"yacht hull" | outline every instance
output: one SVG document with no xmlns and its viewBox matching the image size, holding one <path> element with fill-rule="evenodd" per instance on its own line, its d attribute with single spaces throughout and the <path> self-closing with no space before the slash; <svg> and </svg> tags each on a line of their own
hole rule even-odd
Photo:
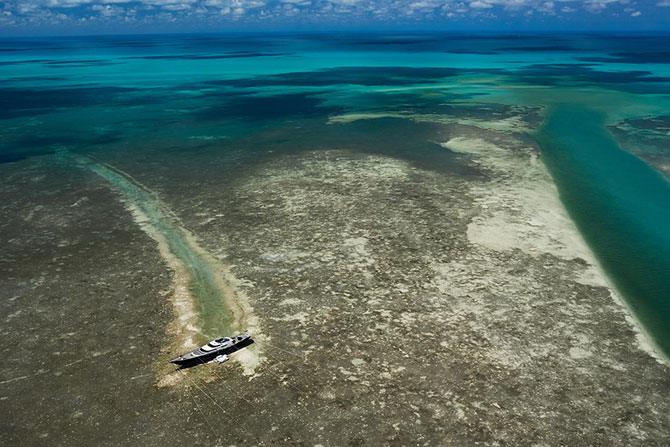
<svg viewBox="0 0 670 447">
<path fill-rule="evenodd" d="M 219 355 L 232 353 L 247 346 L 253 342 L 248 334 L 243 334 L 231 338 L 222 343 L 218 346 L 213 346 L 211 345 L 217 341 L 217 339 L 202 347 L 168 361 L 171 363 L 181 365 L 187 365 L 197 363 L 207 363 Z"/>
</svg>

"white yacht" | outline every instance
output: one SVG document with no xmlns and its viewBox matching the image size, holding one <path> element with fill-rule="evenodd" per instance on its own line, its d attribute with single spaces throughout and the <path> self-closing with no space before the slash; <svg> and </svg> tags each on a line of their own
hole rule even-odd
<svg viewBox="0 0 670 447">
<path fill-rule="evenodd" d="M 199 348 L 180 356 L 170 360 L 171 363 L 180 364 L 189 363 L 197 361 L 205 361 L 205 359 L 211 360 L 212 357 L 233 351 L 240 347 L 239 345 L 246 346 L 245 341 L 249 340 L 250 336 L 247 334 L 242 334 L 231 337 L 224 337 L 213 340 Z"/>
</svg>

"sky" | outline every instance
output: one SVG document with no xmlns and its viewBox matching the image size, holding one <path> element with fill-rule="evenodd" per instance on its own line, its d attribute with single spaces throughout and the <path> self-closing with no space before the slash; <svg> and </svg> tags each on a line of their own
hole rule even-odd
<svg viewBox="0 0 670 447">
<path fill-rule="evenodd" d="M 539 30 L 655 30 L 670 31 L 670 0 L 0 0 L 0 35 L 81 34 L 126 34 L 160 32 L 288 31 L 367 30 L 441 30 L 445 31 L 484 30 L 508 31 Z"/>
</svg>

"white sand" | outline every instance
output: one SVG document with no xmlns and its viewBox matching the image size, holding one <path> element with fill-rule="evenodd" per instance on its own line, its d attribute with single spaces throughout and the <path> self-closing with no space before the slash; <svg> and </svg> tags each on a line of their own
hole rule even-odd
<svg viewBox="0 0 670 447">
<path fill-rule="evenodd" d="M 472 156 L 473 161 L 493 173 L 494 185 L 472 186 L 472 192 L 481 209 L 468 226 L 467 233 L 470 242 L 495 251 L 509 251 L 517 249 L 536 257 L 546 253 L 568 260 L 578 258 L 586 261 L 587 265 L 574 280 L 587 285 L 607 287 L 614 301 L 625 311 L 626 319 L 635 330 L 638 346 L 658 360 L 662 361 L 642 327 L 619 297 L 562 204 L 556 187 L 550 175 L 533 148 L 512 152 L 489 142 L 476 138 L 456 137 L 442 144 L 447 149 Z M 575 356 L 584 355 L 582 351 L 574 351 Z"/>
</svg>

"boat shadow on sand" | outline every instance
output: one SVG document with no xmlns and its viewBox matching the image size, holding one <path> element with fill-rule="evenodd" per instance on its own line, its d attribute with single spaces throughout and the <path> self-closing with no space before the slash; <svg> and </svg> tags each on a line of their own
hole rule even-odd
<svg viewBox="0 0 670 447">
<path fill-rule="evenodd" d="M 220 355 L 230 355 L 254 343 L 253 339 L 249 338 L 241 342 L 230 348 L 225 350 L 221 350 L 211 354 L 205 356 L 199 357 L 190 361 L 179 364 L 176 369 L 179 370 L 188 369 L 193 367 L 198 366 L 211 362 L 215 358 Z"/>
</svg>

